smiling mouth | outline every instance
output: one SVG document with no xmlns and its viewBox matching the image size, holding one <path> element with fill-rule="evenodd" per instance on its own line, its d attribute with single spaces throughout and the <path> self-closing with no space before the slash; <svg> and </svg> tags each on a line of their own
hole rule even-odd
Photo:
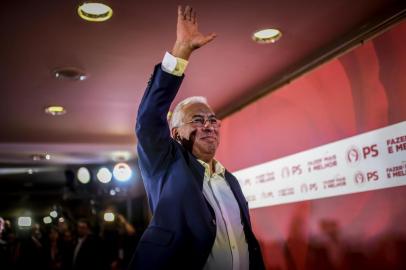
<svg viewBox="0 0 406 270">
<path fill-rule="evenodd" d="M 206 137 L 202 137 L 201 140 L 211 141 L 215 141 L 216 139 L 216 137 L 212 136 L 204 136 Z"/>
</svg>

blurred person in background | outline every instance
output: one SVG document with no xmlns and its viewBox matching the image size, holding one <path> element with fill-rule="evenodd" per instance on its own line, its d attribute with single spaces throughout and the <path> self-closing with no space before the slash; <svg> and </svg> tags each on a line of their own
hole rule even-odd
<svg viewBox="0 0 406 270">
<path fill-rule="evenodd" d="M 44 251 L 45 249 L 45 257 L 47 264 L 47 269 L 54 270 L 58 270 L 62 269 L 63 263 L 63 257 L 62 253 L 63 251 L 58 230 L 54 227 L 51 227 L 48 234 L 48 240 L 45 244 Z"/>
<path fill-rule="evenodd" d="M 3 218 L 1 216 L 0 218 L 0 268 L 3 269 L 8 269 L 5 267 L 8 263 L 8 250 L 7 243 L 3 238 L 3 232 L 5 228 L 5 222 Z"/>
<path fill-rule="evenodd" d="M 72 269 L 72 262 L 73 254 L 75 246 L 74 239 L 72 232 L 68 227 L 67 229 L 62 232 L 60 232 L 61 234 L 61 243 L 62 263 L 62 269 L 64 270 L 68 270 Z"/>
<path fill-rule="evenodd" d="M 3 231 L 3 237 L 5 240 L 7 244 L 6 249 L 6 260 L 5 264 L 4 269 L 17 269 L 17 264 L 20 253 L 20 244 L 15 231 L 10 221 L 5 221 L 6 228 L 7 229 Z"/>
<path fill-rule="evenodd" d="M 106 251 L 102 241 L 97 236 L 93 234 L 91 230 L 91 226 L 89 221 L 85 219 L 80 219 L 77 224 L 77 240 L 73 252 L 72 268 L 75 270 L 80 270 L 99 269 L 101 270 L 109 268 L 106 256 Z"/>
<path fill-rule="evenodd" d="M 138 242 L 139 235 L 133 226 L 127 221 L 123 215 L 118 214 L 118 220 L 119 224 L 118 231 L 118 248 L 119 246 L 118 253 L 118 257 L 119 261 L 122 266 L 121 270 L 122 269 L 127 269 Z"/>
<path fill-rule="evenodd" d="M 19 251 L 17 255 L 17 269 L 46 269 L 46 263 L 43 242 L 43 236 L 42 229 L 40 225 L 36 223 L 32 225 L 31 229 L 20 229 L 18 233 L 19 247 Z"/>
<path fill-rule="evenodd" d="M 101 237 L 105 243 L 108 261 L 110 266 L 112 270 L 127 269 L 128 264 L 134 251 L 137 242 L 136 237 L 136 231 L 134 227 L 129 223 L 123 215 L 114 211 L 110 209 L 108 212 L 113 212 L 115 216 L 114 222 L 103 222 L 101 229 Z"/>
</svg>

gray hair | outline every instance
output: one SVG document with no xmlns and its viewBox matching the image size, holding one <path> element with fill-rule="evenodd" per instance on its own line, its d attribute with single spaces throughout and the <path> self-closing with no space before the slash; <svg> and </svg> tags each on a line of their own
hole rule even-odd
<svg viewBox="0 0 406 270">
<path fill-rule="evenodd" d="M 183 119 L 184 115 L 183 108 L 188 105 L 197 103 L 201 103 L 206 105 L 210 107 L 208 103 L 206 98 L 202 96 L 193 96 L 185 99 L 178 103 L 175 108 L 170 119 L 170 128 L 178 127 L 182 125 L 183 123 Z"/>
</svg>

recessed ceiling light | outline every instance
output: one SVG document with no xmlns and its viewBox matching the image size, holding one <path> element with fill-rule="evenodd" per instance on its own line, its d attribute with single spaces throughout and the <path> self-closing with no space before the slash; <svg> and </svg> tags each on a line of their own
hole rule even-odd
<svg viewBox="0 0 406 270">
<path fill-rule="evenodd" d="M 86 79 L 87 79 L 88 75 L 82 70 L 78 68 L 72 67 L 58 67 L 52 71 L 52 74 L 54 78 L 62 80 L 78 80 L 82 81 Z"/>
<path fill-rule="evenodd" d="M 66 112 L 65 108 L 63 106 L 55 105 L 51 106 L 49 106 L 45 108 L 45 113 L 48 114 L 52 115 L 53 116 L 57 116 L 65 114 Z"/>
<path fill-rule="evenodd" d="M 281 31 L 277 29 L 265 29 L 257 31 L 253 34 L 252 38 L 255 42 L 260 43 L 273 43 L 280 39 L 282 35 Z"/>
<path fill-rule="evenodd" d="M 81 18 L 88 21 L 96 22 L 100 22 L 105 21 L 111 18 L 113 14 L 113 10 L 108 6 L 104 4 L 100 3 L 96 3 L 92 2 L 94 3 L 84 3 L 78 7 L 78 13 Z"/>
</svg>

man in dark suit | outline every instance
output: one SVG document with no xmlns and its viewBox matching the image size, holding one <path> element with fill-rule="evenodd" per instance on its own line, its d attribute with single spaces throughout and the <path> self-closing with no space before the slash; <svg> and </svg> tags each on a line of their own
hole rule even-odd
<svg viewBox="0 0 406 270">
<path fill-rule="evenodd" d="M 204 97 L 191 97 L 179 103 L 174 110 L 169 127 L 167 117 L 170 106 L 178 91 L 184 76 L 183 72 L 193 51 L 215 39 L 215 34 L 203 35 L 198 29 L 195 10 L 187 6 L 184 10 L 178 7 L 177 38 L 172 51 L 166 54 L 162 63 L 156 66 L 140 105 L 137 118 L 136 131 L 138 138 L 138 147 L 139 163 L 153 216 L 150 224 L 144 233 L 136 250 L 130 268 L 135 269 L 215 269 L 225 270 L 264 269 L 259 245 L 252 231 L 247 203 L 236 178 L 213 158 L 219 143 L 220 123 Z"/>
</svg>

